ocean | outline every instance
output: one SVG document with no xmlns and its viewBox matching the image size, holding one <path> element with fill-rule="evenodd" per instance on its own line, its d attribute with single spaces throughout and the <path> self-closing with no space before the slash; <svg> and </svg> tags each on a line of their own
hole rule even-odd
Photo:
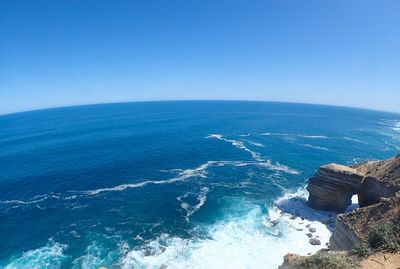
<svg viewBox="0 0 400 269">
<path fill-rule="evenodd" d="M 265 102 L 219 101 L 173 101 L 167 102 L 146 102 L 94 105 L 41 110 L 0 116 L 0 268 L 8 268 L 145 268 L 275 268 L 282 263 L 284 254 L 291 252 L 302 254 L 314 253 L 327 244 L 333 225 L 329 220 L 334 219 L 335 213 L 311 210 L 306 205 L 306 183 L 320 165 L 333 162 L 351 164 L 371 159 L 384 159 L 400 152 L 400 115 L 376 111 L 328 106 Z M 314 236 L 320 239 L 322 245 L 311 245 L 307 234 L 311 226 L 315 231 Z"/>
</svg>

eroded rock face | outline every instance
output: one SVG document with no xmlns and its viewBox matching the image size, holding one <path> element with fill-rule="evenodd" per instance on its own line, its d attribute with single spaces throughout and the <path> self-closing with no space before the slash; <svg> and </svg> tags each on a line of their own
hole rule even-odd
<svg viewBox="0 0 400 269">
<path fill-rule="evenodd" d="M 351 196 L 357 193 L 360 206 L 362 207 L 374 204 L 379 202 L 381 197 L 390 197 L 394 196 L 396 192 L 400 191 L 400 154 L 387 160 L 366 162 L 350 167 L 336 164 L 332 164 L 321 166 L 315 176 L 309 180 L 307 189 L 310 194 L 308 201 L 309 206 L 317 209 L 334 211 L 339 213 L 344 212 L 347 207 L 351 204 Z"/>
<path fill-rule="evenodd" d="M 310 193 L 308 201 L 310 207 L 318 209 L 342 212 L 351 204 L 351 196 L 357 193 L 359 202 L 361 207 L 349 213 L 337 215 L 335 228 L 330 239 L 329 248 L 337 253 L 347 253 L 342 251 L 350 251 L 357 242 L 368 243 L 369 234 L 375 225 L 400 223 L 400 154 L 392 158 L 381 161 L 370 161 L 349 167 L 333 164 L 322 166 L 320 168 L 314 177 L 310 179 L 307 189 Z M 393 259 L 388 262 L 386 255 L 380 264 L 384 266 L 378 268 L 398 268 L 400 253 L 395 253 Z M 285 258 L 281 268 L 297 268 L 294 261 L 303 258 L 289 253 Z M 371 262 L 368 257 L 355 267 L 357 268 L 372 268 L 371 264 L 376 265 L 376 260 L 378 260 L 380 253 L 373 255 L 379 255 Z M 309 238 L 313 237 L 312 233 L 308 233 Z"/>
<path fill-rule="evenodd" d="M 341 165 L 333 164 L 329 164 L 320 167 L 316 175 L 310 179 L 307 188 L 310 194 L 308 199 L 308 203 L 310 207 L 322 210 L 328 210 L 338 212 L 344 212 L 351 203 L 352 196 L 359 191 L 364 175 L 356 170 L 356 169 Z"/>
<path fill-rule="evenodd" d="M 365 175 L 365 178 L 360 188 L 358 195 L 359 199 L 359 203 L 361 207 L 371 205 L 379 202 L 381 197 L 390 197 L 394 196 L 396 192 L 400 191 L 400 154 L 394 157 L 386 160 L 380 161 L 373 161 L 360 164 L 354 167 L 356 170 Z"/>
<path fill-rule="evenodd" d="M 330 248 L 333 250 L 351 250 L 355 243 L 362 242 L 367 243 L 369 234 L 373 226 L 383 223 L 394 223 L 400 220 L 400 192 L 398 195 L 390 198 L 383 198 L 381 202 L 370 206 L 360 208 L 346 214 L 341 214 L 337 216 L 335 228 L 330 240 Z"/>
<path fill-rule="evenodd" d="M 400 191 L 400 186 L 388 183 L 384 183 L 377 178 L 369 176 L 365 178 L 358 194 L 359 205 L 362 207 L 374 204 L 380 202 L 382 197 L 389 197 L 394 196 L 397 191 Z"/>
</svg>

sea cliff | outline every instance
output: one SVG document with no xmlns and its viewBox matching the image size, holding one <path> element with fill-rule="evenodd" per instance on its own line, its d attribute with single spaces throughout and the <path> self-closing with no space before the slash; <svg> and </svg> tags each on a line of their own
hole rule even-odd
<svg viewBox="0 0 400 269">
<path fill-rule="evenodd" d="M 380 161 L 370 161 L 351 166 L 331 164 L 321 166 L 315 176 L 310 179 L 307 188 L 309 192 L 308 205 L 312 208 L 337 212 L 335 227 L 331 236 L 328 248 L 310 256 L 300 256 L 288 253 L 284 258 L 284 262 L 280 268 L 339 268 L 378 268 L 395 269 L 400 268 L 400 154 L 389 159 Z M 348 213 L 344 213 L 350 204 L 353 195 L 357 195 L 360 207 Z"/>
</svg>

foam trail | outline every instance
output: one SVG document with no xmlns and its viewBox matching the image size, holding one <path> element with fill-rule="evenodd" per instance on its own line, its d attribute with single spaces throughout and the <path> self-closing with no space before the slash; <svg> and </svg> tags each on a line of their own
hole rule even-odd
<svg viewBox="0 0 400 269">
<path fill-rule="evenodd" d="M 238 148 L 247 152 L 252 156 L 252 158 L 258 161 L 263 161 L 263 160 L 258 152 L 255 152 L 246 147 L 242 141 L 235 140 L 231 139 L 227 139 L 222 136 L 224 135 L 218 134 L 211 134 L 205 138 L 213 138 L 227 142 Z"/>
<path fill-rule="evenodd" d="M 290 134 L 284 133 L 276 133 L 264 132 L 266 133 L 262 133 L 259 135 L 268 136 L 290 136 Z"/>
<path fill-rule="evenodd" d="M 398 132 L 400 132 L 400 121 L 397 121 L 395 124 L 395 125 L 392 129 Z"/>
<path fill-rule="evenodd" d="M 348 141 L 351 141 L 364 144 L 367 144 L 367 142 L 357 139 L 349 137 L 344 137 L 342 138 Z"/>
<path fill-rule="evenodd" d="M 400 120 L 382 119 L 380 119 L 382 120 L 378 123 L 389 129 L 395 132 L 389 132 L 383 131 L 385 132 L 380 132 L 380 134 L 391 138 L 392 139 L 398 141 L 400 141 Z M 392 147 L 396 148 L 396 150 L 399 150 L 397 145 L 395 145 L 391 144 L 386 141 L 385 140 L 385 144 Z M 387 148 L 385 149 L 389 150 L 389 148 Z"/>
<path fill-rule="evenodd" d="M 394 144 L 390 143 L 387 141 L 385 141 L 385 144 L 394 148 L 395 148 L 395 149 L 400 151 L 400 147 Z"/>
<path fill-rule="evenodd" d="M 229 139 L 224 138 L 223 135 L 219 134 L 211 134 L 206 138 L 214 138 L 230 143 L 234 146 L 245 151 L 249 152 L 251 155 L 258 163 L 251 163 L 274 171 L 279 171 L 284 172 L 290 174 L 300 174 L 297 170 L 290 168 L 289 167 L 278 163 L 274 164 L 272 164 L 271 160 L 266 160 L 262 158 L 260 154 L 251 150 L 244 146 L 243 142 L 235 140 Z M 243 167 L 244 163 L 242 163 Z"/>
<path fill-rule="evenodd" d="M 306 138 L 317 139 L 329 139 L 329 137 L 322 135 L 297 135 L 297 136 Z"/>
<path fill-rule="evenodd" d="M 185 217 L 187 222 L 189 222 L 189 220 L 190 216 L 194 214 L 197 211 L 205 204 L 207 197 L 207 193 L 209 192 L 209 188 L 207 187 L 203 187 L 197 197 L 197 204 L 196 204 L 192 206 L 185 202 L 183 199 L 188 197 L 188 194 L 183 195 L 185 196 L 177 197 L 177 200 L 181 202 L 181 207 L 186 211 L 186 215 Z"/>
<path fill-rule="evenodd" d="M 296 134 L 280 133 L 276 133 L 264 132 L 266 133 L 262 133 L 259 135 L 268 136 L 287 136 L 298 137 L 314 139 L 328 139 L 330 138 L 324 135 L 314 135 Z"/>
<path fill-rule="evenodd" d="M 303 144 L 304 147 L 306 147 L 320 150 L 329 151 L 329 149 L 325 147 L 317 146 L 309 144 Z"/>
<path fill-rule="evenodd" d="M 164 184 L 169 184 L 184 181 L 189 178 L 197 176 L 197 177 L 206 178 L 206 169 L 210 166 L 214 165 L 217 162 L 213 161 L 208 161 L 207 163 L 203 164 L 198 167 L 194 169 L 187 169 L 179 173 L 178 176 L 170 179 L 163 180 L 159 180 L 151 181 L 149 180 L 138 183 L 130 184 L 124 184 L 113 187 L 107 188 L 103 188 L 94 190 L 84 191 L 88 195 L 96 195 L 103 192 L 122 191 L 129 188 L 138 188 L 146 186 L 151 184 L 155 185 Z"/>
<path fill-rule="evenodd" d="M 62 197 L 60 195 L 52 194 L 46 194 L 33 197 L 32 199 L 27 201 L 17 200 L 10 200 L 0 201 L 0 203 L 5 204 L 30 205 L 43 202 L 49 199 L 66 200 L 72 200 L 80 197 L 83 195 L 96 195 L 105 192 L 110 192 L 123 191 L 132 188 L 140 188 L 149 185 L 153 185 L 170 184 L 184 181 L 193 177 L 207 178 L 207 169 L 210 167 L 220 167 L 228 165 L 236 166 L 237 167 L 254 165 L 263 167 L 272 171 L 284 172 L 290 174 L 299 174 L 299 172 L 287 166 L 278 163 L 274 164 L 269 160 L 265 161 L 264 160 L 260 162 L 244 161 L 209 161 L 196 168 L 183 170 L 181 169 L 176 169 L 170 170 L 175 172 L 180 171 L 177 176 L 169 179 L 161 180 L 147 180 L 137 183 L 116 185 L 117 186 L 77 192 L 73 195 Z"/>
<path fill-rule="evenodd" d="M 56 195 L 52 193 L 48 194 L 38 195 L 26 201 L 20 200 L 10 200 L 0 201 L 0 203 L 5 204 L 10 204 L 27 205 L 36 204 L 42 202 L 43 202 L 49 199 L 57 199 L 55 200 L 63 199 L 59 196 L 61 195 Z M 65 197 L 64 199 L 66 199 Z"/>
<path fill-rule="evenodd" d="M 384 125 L 388 126 L 390 128 L 395 131 L 400 133 L 400 120 L 394 120 L 382 119 Z"/>
<path fill-rule="evenodd" d="M 1 201 L 1 203 L 6 204 L 18 204 L 27 205 L 41 202 L 47 199 L 45 198 L 41 198 L 43 199 L 35 200 L 24 201 L 20 200 L 9 200 Z"/>
<path fill-rule="evenodd" d="M 250 144 L 258 147 L 265 147 L 263 144 L 251 141 L 246 141 Z"/>
<path fill-rule="evenodd" d="M 211 134 L 206 137 L 207 138 L 211 138 L 222 139 L 223 137 L 223 135 L 219 134 Z"/>
<path fill-rule="evenodd" d="M 284 172 L 288 174 L 300 174 L 300 172 L 285 165 L 283 165 L 279 163 L 278 162 L 274 164 L 269 160 L 268 160 L 264 162 L 260 162 L 256 165 L 275 171 L 279 171 Z"/>
</svg>

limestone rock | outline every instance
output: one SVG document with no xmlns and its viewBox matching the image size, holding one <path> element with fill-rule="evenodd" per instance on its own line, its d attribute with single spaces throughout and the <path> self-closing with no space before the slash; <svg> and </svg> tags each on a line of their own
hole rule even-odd
<svg viewBox="0 0 400 269">
<path fill-rule="evenodd" d="M 330 246 L 332 250 L 350 250 L 355 243 L 361 242 L 368 243 L 368 236 L 373 226 L 383 223 L 394 223 L 400 220 L 400 196 L 395 196 L 390 198 L 385 198 L 379 203 L 369 206 L 357 209 L 347 214 L 341 214 L 337 216 L 336 225 L 330 240 Z"/>
<path fill-rule="evenodd" d="M 295 264 L 295 262 L 302 256 L 295 254 L 292 253 L 288 253 L 284 256 L 284 260 L 282 265 L 277 268 L 280 269 L 284 269 L 289 268 Z"/>
<path fill-rule="evenodd" d="M 321 241 L 317 238 L 311 238 L 309 241 L 310 244 L 313 245 L 321 245 Z"/>
<path fill-rule="evenodd" d="M 358 194 L 359 202 L 360 206 L 366 206 L 374 204 L 379 202 L 381 197 L 389 197 L 394 196 L 396 192 L 400 191 L 400 155 L 398 155 L 389 159 L 380 161 L 373 161 L 367 162 L 354 166 L 355 169 L 366 176 L 361 186 Z"/>
<path fill-rule="evenodd" d="M 341 165 L 333 164 L 328 164 L 320 167 L 316 175 L 310 179 L 307 188 L 310 194 L 308 200 L 309 206 L 321 210 L 328 210 L 338 212 L 344 212 L 351 203 L 351 199 L 352 195 L 358 192 L 364 177 L 364 175 L 356 170 L 356 169 Z"/>
</svg>

